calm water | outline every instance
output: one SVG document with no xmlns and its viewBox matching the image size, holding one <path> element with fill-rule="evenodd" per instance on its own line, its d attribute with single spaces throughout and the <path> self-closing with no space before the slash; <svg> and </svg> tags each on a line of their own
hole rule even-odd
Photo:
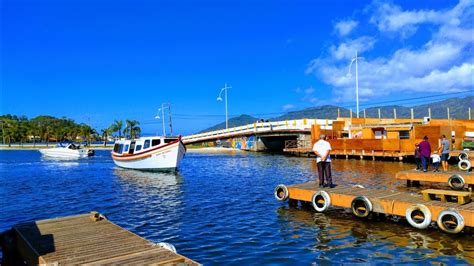
<svg viewBox="0 0 474 266">
<path fill-rule="evenodd" d="M 274 200 L 273 189 L 279 183 L 289 184 L 309 181 L 316 178 L 316 168 L 313 159 L 249 153 L 227 154 L 209 154 L 187 153 L 178 174 L 148 173 L 115 168 L 108 151 L 98 151 L 95 157 L 79 161 L 54 161 L 42 159 L 37 151 L 0 151 L 0 231 L 6 230 L 17 222 L 76 214 L 95 210 L 104 214 L 112 221 L 152 241 L 158 242 L 165 241 L 175 245 L 179 253 L 205 264 L 271 264 L 350 263 L 361 262 L 380 263 L 409 262 L 438 263 L 474 263 L 474 243 L 472 235 L 450 236 L 436 230 L 415 230 L 404 221 L 361 221 L 355 218 L 347 211 L 334 209 L 324 214 L 315 213 L 309 209 L 289 206 Z M 361 184 L 368 187 L 395 190 L 407 190 L 393 178 L 397 171 L 414 167 L 396 162 L 338 160 L 333 162 L 333 170 L 337 184 Z"/>
</svg>

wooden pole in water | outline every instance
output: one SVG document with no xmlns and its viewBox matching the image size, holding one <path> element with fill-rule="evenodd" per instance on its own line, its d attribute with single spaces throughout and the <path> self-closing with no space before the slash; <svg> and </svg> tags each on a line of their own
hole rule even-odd
<svg viewBox="0 0 474 266">
<path fill-rule="evenodd" d="M 337 111 L 337 118 L 341 117 L 340 116 L 340 108 L 338 108 Z"/>
<path fill-rule="evenodd" d="M 366 109 L 363 110 L 364 118 L 365 120 L 366 117 Z"/>
<path fill-rule="evenodd" d="M 469 106 L 468 111 L 468 119 L 471 120 L 471 109 Z"/>
<path fill-rule="evenodd" d="M 428 108 L 428 117 L 431 118 L 431 108 Z"/>
<path fill-rule="evenodd" d="M 397 118 L 396 108 L 393 109 L 394 119 L 398 119 Z"/>
<path fill-rule="evenodd" d="M 449 121 L 450 117 L 450 111 L 448 106 L 447 108 L 447 118 Z"/>
<path fill-rule="evenodd" d="M 410 111 L 411 111 L 411 118 L 413 121 L 414 117 L 414 110 L 412 107 Z"/>
<path fill-rule="evenodd" d="M 353 113 L 351 108 L 350 110 L 350 118 L 352 122 Z"/>
<path fill-rule="evenodd" d="M 381 111 L 379 107 L 378 109 L 378 117 L 380 121 L 381 119 Z"/>
</svg>

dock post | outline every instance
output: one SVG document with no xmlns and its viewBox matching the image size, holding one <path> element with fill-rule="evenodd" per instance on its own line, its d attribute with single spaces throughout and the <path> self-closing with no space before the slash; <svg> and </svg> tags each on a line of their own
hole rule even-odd
<svg viewBox="0 0 474 266">
<path fill-rule="evenodd" d="M 379 107 L 378 109 L 378 117 L 380 121 L 381 119 L 381 111 Z"/>
<path fill-rule="evenodd" d="M 352 122 L 353 113 L 351 108 L 350 110 L 350 118 Z"/>
<path fill-rule="evenodd" d="M 428 117 L 431 118 L 431 108 L 428 108 Z"/>
<path fill-rule="evenodd" d="M 340 108 L 338 108 L 337 111 L 337 118 L 341 117 L 340 116 Z"/>
<path fill-rule="evenodd" d="M 363 110 L 364 119 L 366 119 L 366 109 Z"/>
<path fill-rule="evenodd" d="M 394 119 L 398 119 L 397 118 L 396 108 L 393 109 Z"/>
<path fill-rule="evenodd" d="M 471 120 L 471 107 L 469 107 L 468 110 L 468 119 Z"/>
<path fill-rule="evenodd" d="M 412 107 L 410 111 L 411 111 L 411 118 L 413 121 L 414 117 L 414 110 Z"/>
<path fill-rule="evenodd" d="M 447 108 L 447 118 L 449 121 L 450 117 L 450 110 L 448 106 Z"/>
</svg>

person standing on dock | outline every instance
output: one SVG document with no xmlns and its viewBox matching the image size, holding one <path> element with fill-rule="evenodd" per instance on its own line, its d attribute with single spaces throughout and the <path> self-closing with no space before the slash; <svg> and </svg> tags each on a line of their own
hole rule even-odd
<svg viewBox="0 0 474 266">
<path fill-rule="evenodd" d="M 414 170 L 418 171 L 422 170 L 421 157 L 420 148 L 419 150 L 419 145 L 417 142 L 415 145 L 414 159 L 415 157 L 416 169 Z"/>
<path fill-rule="evenodd" d="M 420 151 L 422 164 L 423 168 L 423 172 L 427 172 L 428 164 L 431 154 L 431 147 L 429 142 L 428 141 L 428 137 L 426 136 L 424 136 L 423 141 L 422 141 L 419 143 L 419 147 Z"/>
<path fill-rule="evenodd" d="M 450 150 L 450 144 L 445 135 L 443 134 L 441 137 L 441 145 L 438 152 L 441 153 L 441 162 L 443 170 L 444 171 L 448 171 L 448 161 Z"/>
<path fill-rule="evenodd" d="M 330 166 L 331 160 L 330 154 L 331 146 L 329 142 L 325 140 L 326 136 L 322 133 L 319 140 L 313 145 L 313 150 L 317 157 L 316 159 L 317 163 L 318 172 L 319 180 L 319 187 L 323 187 L 326 186 L 325 181 L 330 188 L 334 187 L 332 180 L 331 165 Z"/>
</svg>

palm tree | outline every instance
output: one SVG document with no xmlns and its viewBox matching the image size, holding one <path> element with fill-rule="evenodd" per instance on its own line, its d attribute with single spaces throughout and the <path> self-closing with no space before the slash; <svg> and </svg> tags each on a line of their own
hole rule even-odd
<svg viewBox="0 0 474 266">
<path fill-rule="evenodd" d="M 139 122 L 135 120 L 126 120 L 126 126 L 124 130 L 124 135 L 128 135 L 130 139 L 134 139 L 135 138 L 141 133 L 141 128 L 137 125 L 139 125 Z"/>
<path fill-rule="evenodd" d="M 113 132 L 113 128 L 111 127 L 104 129 L 101 130 L 102 136 L 104 143 L 104 147 L 106 147 L 107 139 L 108 141 L 108 136 Z"/>
<path fill-rule="evenodd" d="M 110 128 L 115 132 L 115 131 L 118 132 L 118 136 L 120 140 L 121 136 L 121 135 L 123 124 L 124 123 L 120 120 L 115 120 L 113 124 L 112 124 Z"/>
</svg>

